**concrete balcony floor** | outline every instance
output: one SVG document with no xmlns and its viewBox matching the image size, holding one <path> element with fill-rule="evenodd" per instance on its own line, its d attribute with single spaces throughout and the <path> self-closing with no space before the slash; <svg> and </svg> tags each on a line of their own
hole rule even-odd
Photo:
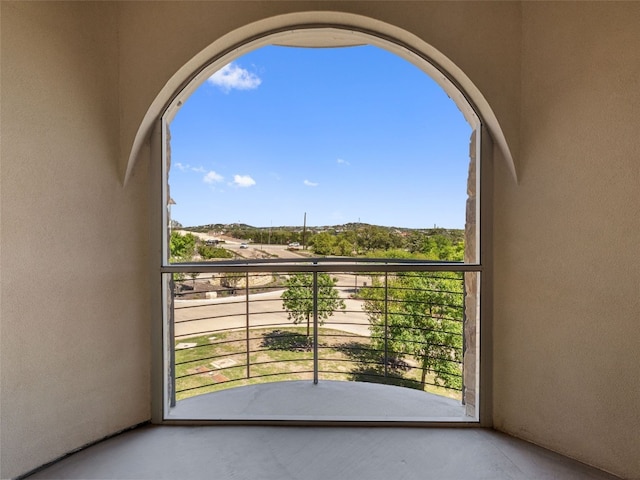
<svg viewBox="0 0 640 480">
<path fill-rule="evenodd" d="M 269 421 L 280 420 L 310 422 L 317 421 L 391 422 L 396 421 L 444 421 L 448 422 L 475 421 L 465 415 L 465 407 L 456 400 L 412 389 L 372 383 L 321 380 L 316 386 L 312 381 L 298 381 L 276 382 L 229 389 L 218 392 L 191 397 L 177 402 L 176 407 L 172 408 L 168 418 L 174 420 L 256 420 Z"/>
<path fill-rule="evenodd" d="M 563 479 L 588 480 L 617 478 L 539 447 L 489 429 L 469 428 L 338 426 L 157 426 L 147 425 L 118 435 L 87 448 L 27 477 L 31 479 L 185 479 L 317 479 L 321 480 L 458 479 L 524 480 Z M 187 419 L 286 420 L 310 421 L 331 419 L 357 421 L 446 419 L 465 420 L 463 407 L 453 400 L 408 389 L 355 382 L 321 382 L 317 385 L 300 381 L 258 385 L 198 396 L 179 402 L 170 417 Z"/>
</svg>

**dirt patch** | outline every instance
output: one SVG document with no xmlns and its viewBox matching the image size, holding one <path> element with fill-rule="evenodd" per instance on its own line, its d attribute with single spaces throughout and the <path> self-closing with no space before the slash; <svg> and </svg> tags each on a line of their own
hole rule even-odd
<svg viewBox="0 0 640 480">
<path fill-rule="evenodd" d="M 209 370 L 206 366 L 199 366 L 194 369 L 190 370 L 190 373 L 200 373 L 202 376 L 212 380 L 217 383 L 221 383 L 225 382 L 229 380 L 226 376 L 216 371 Z"/>
</svg>

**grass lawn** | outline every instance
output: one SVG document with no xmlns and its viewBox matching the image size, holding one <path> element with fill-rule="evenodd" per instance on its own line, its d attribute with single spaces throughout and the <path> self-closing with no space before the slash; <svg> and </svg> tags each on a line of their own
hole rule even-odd
<svg viewBox="0 0 640 480">
<path fill-rule="evenodd" d="M 313 354 L 311 342 L 306 338 L 306 327 L 273 329 L 269 328 L 249 330 L 249 372 L 247 372 L 247 331 L 230 331 L 183 339 L 175 343 L 187 343 L 197 344 L 190 348 L 176 349 L 175 355 L 176 369 L 176 399 L 179 400 L 193 396 L 239 386 L 277 381 L 300 380 L 311 380 L 313 376 Z M 427 375 L 425 388 L 420 383 L 421 371 L 411 357 L 390 367 L 384 377 L 383 354 L 371 348 L 369 338 L 327 328 L 319 328 L 319 380 L 363 381 L 395 385 L 418 389 L 460 400 L 460 392 L 435 386 L 433 375 Z"/>
</svg>

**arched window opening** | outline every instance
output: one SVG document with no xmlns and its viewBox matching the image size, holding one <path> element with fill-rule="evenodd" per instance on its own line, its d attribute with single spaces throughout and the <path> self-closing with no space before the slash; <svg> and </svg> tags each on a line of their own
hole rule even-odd
<svg viewBox="0 0 640 480">
<path fill-rule="evenodd" d="M 460 92 L 442 76 L 437 84 L 425 71 L 434 68 L 418 56 L 409 60 L 377 45 L 366 44 L 337 48 L 306 48 L 273 44 L 216 60 L 175 97 L 163 116 L 163 205 L 164 379 L 164 419 L 186 420 L 381 421 L 385 419 L 413 422 L 445 420 L 469 422 L 478 421 L 480 296 L 479 183 L 481 123 Z M 280 389 L 280 395 L 304 396 L 306 385 L 323 386 L 314 391 L 315 400 L 298 402 L 299 410 L 287 402 L 275 402 L 252 411 L 238 396 L 267 387 Z M 380 403 L 360 412 L 343 406 L 327 410 L 321 396 L 340 396 L 357 384 L 367 398 L 378 398 Z M 404 398 L 394 397 L 402 386 Z"/>
</svg>

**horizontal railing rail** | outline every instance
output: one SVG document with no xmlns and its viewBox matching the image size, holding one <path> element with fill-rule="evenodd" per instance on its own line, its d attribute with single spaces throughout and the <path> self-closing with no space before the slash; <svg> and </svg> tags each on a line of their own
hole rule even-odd
<svg viewBox="0 0 640 480">
<path fill-rule="evenodd" d="M 224 260 L 208 262 L 188 263 L 173 263 L 161 266 L 160 271 L 164 273 L 179 272 L 185 273 L 194 272 L 210 273 L 217 272 L 265 272 L 284 273 L 311 272 L 315 271 L 331 273 L 350 272 L 377 272 L 392 271 L 399 272 L 422 271 L 483 271 L 482 265 L 462 262 L 440 261 L 431 260 L 427 261 L 406 259 L 380 259 L 372 258 L 362 259 L 358 258 L 322 257 L 310 257 L 304 260 L 278 259 Z"/>
</svg>

